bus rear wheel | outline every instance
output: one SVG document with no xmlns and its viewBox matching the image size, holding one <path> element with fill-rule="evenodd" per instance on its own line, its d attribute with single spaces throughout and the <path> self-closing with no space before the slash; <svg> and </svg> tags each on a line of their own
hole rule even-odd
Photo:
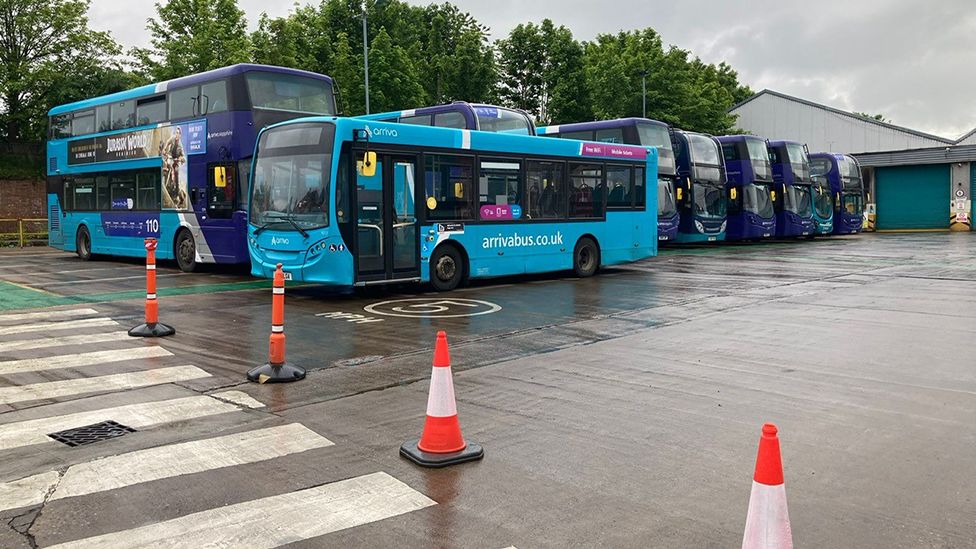
<svg viewBox="0 0 976 549">
<path fill-rule="evenodd" d="M 464 273 L 464 267 L 462 258 L 460 252 L 453 246 L 448 245 L 439 247 L 432 256 L 430 262 L 430 278 L 431 284 L 436 291 L 449 291 L 458 287 L 463 279 Z"/>
<path fill-rule="evenodd" d="M 175 256 L 178 266 L 181 271 L 189 273 L 194 271 L 197 267 L 196 258 L 196 248 L 194 239 L 191 233 L 184 228 L 177 233 L 175 244 Z"/>
<path fill-rule="evenodd" d="M 91 237 L 88 229 L 84 226 L 79 228 L 76 237 L 76 252 L 79 258 L 83 261 L 89 261 L 93 258 L 91 243 Z"/>
<path fill-rule="evenodd" d="M 574 272 L 578 278 L 586 278 L 594 275 L 598 270 L 600 263 L 599 250 L 595 241 L 588 237 L 584 237 L 579 240 L 576 245 L 574 250 L 573 261 Z"/>
</svg>

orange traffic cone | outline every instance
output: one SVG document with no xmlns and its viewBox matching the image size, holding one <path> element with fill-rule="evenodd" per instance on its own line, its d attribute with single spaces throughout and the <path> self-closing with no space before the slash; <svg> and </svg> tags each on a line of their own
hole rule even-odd
<svg viewBox="0 0 976 549">
<path fill-rule="evenodd" d="M 285 281 L 281 262 L 276 267 L 273 279 L 272 324 L 269 342 L 269 363 L 250 369 L 247 374 L 248 379 L 262 384 L 297 381 L 305 378 L 306 370 L 285 361 L 284 309 Z"/>
<path fill-rule="evenodd" d="M 156 266 L 155 251 L 157 247 L 157 240 L 153 238 L 145 238 L 144 245 L 147 252 L 146 261 L 147 295 L 145 307 L 145 323 L 132 328 L 127 332 L 132 337 L 165 337 L 175 334 L 175 329 L 168 325 L 158 322 L 158 307 L 156 283 Z"/>
<path fill-rule="evenodd" d="M 792 549 L 793 545 L 787 503 L 777 427 L 773 424 L 767 423 L 763 425 L 759 446 L 742 547 L 744 549 Z"/>
<path fill-rule="evenodd" d="M 420 439 L 406 442 L 400 448 L 400 454 L 421 466 L 432 467 L 441 467 L 481 459 L 484 454 L 481 445 L 465 442 L 462 435 L 457 414 L 446 332 L 439 331 L 436 339 L 426 419 Z"/>
</svg>

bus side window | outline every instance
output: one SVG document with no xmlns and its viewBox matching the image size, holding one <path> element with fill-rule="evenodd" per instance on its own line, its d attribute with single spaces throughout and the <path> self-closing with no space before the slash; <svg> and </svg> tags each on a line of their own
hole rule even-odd
<svg viewBox="0 0 976 549">
<path fill-rule="evenodd" d="M 138 173 L 136 179 L 136 208 L 140 210 L 156 210 L 160 209 L 160 187 L 161 173 L 157 170 L 152 170 Z"/>
<path fill-rule="evenodd" d="M 632 205 L 633 193 L 633 179 L 632 168 L 628 166 L 609 166 L 607 169 L 607 208 L 620 209 L 630 209 Z"/>
<path fill-rule="evenodd" d="M 522 215 L 522 199 L 520 189 L 521 170 L 519 162 L 502 159 L 495 160 L 487 159 L 481 161 L 479 177 L 479 219 L 490 221 L 520 219 Z"/>
<path fill-rule="evenodd" d="M 598 164 L 586 164 L 570 163 L 570 179 L 571 185 L 569 207 L 569 218 L 580 218 L 603 217 L 606 193 L 606 187 L 603 177 L 603 166 Z"/>
<path fill-rule="evenodd" d="M 635 196 L 634 205 L 635 209 L 642 211 L 646 210 L 646 169 L 643 167 L 637 167 L 635 170 L 635 177 L 634 192 Z"/>
<path fill-rule="evenodd" d="M 459 129 L 466 129 L 467 125 L 463 114 L 459 112 L 453 111 L 451 112 L 441 113 L 434 115 L 434 126 L 439 127 Z"/>
<path fill-rule="evenodd" d="M 231 163 L 208 164 L 207 207 L 208 214 L 215 218 L 228 218 L 232 217 L 237 201 L 237 182 L 236 165 Z"/>
<path fill-rule="evenodd" d="M 473 159 L 468 157 L 458 157 L 443 155 L 425 155 L 425 203 L 427 219 L 434 220 L 459 220 L 474 219 Z"/>
<path fill-rule="evenodd" d="M 524 193 L 526 197 L 525 212 L 525 217 L 532 219 L 560 219 L 566 217 L 566 197 L 565 166 L 562 162 L 528 161 L 526 165 L 526 189 Z"/>
</svg>

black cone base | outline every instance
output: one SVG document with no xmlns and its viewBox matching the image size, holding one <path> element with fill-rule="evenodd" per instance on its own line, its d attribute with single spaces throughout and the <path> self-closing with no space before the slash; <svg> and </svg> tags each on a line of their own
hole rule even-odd
<svg viewBox="0 0 976 549">
<path fill-rule="evenodd" d="M 297 381 L 305 378 L 307 370 L 289 363 L 278 365 L 268 364 L 251 369 L 247 374 L 248 380 L 260 383 L 277 383 Z"/>
<path fill-rule="evenodd" d="M 128 331 L 128 335 L 135 337 L 164 337 L 174 335 L 177 331 L 172 327 L 159 322 L 150 324 L 144 323 L 133 328 Z"/>
<path fill-rule="evenodd" d="M 423 467 L 438 468 L 483 459 L 484 453 L 482 446 L 479 444 L 469 442 L 463 451 L 446 454 L 439 454 L 423 452 L 418 447 L 419 439 L 406 442 L 400 447 L 400 455 Z"/>
</svg>

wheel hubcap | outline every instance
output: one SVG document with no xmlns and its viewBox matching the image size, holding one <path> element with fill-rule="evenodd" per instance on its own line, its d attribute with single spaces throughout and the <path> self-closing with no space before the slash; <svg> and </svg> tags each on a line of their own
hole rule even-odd
<svg viewBox="0 0 976 549">
<path fill-rule="evenodd" d="M 444 281 L 449 281 L 455 276 L 456 270 L 456 265 L 453 259 L 447 255 L 438 260 L 436 268 L 438 278 Z"/>
<path fill-rule="evenodd" d="M 583 248 L 580 253 L 580 257 L 579 264 L 582 269 L 586 270 L 590 269 L 592 258 L 589 248 Z"/>
<path fill-rule="evenodd" d="M 184 239 L 180 244 L 180 258 L 183 264 L 188 264 L 193 261 L 195 255 L 194 250 L 194 245 L 190 239 Z"/>
</svg>

